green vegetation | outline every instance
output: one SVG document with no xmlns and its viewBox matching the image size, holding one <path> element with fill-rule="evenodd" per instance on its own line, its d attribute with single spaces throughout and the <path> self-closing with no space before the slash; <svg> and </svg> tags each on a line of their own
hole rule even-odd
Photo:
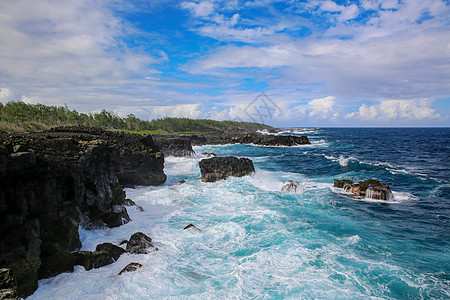
<svg viewBox="0 0 450 300">
<path fill-rule="evenodd" d="M 98 113 L 81 113 L 74 110 L 70 110 L 67 106 L 48 106 L 41 104 L 28 104 L 21 102 L 9 102 L 5 104 L 0 103 L 0 132 L 36 132 L 45 130 L 52 127 L 78 125 L 90 126 L 102 128 L 108 130 L 118 130 L 131 133 L 146 134 L 167 134 L 171 133 L 186 134 L 201 134 L 212 133 L 222 131 L 228 132 L 233 131 L 254 131 L 260 129 L 269 129 L 273 127 L 263 124 L 248 122 L 224 121 L 219 121 L 204 119 L 174 118 L 169 117 L 151 120 L 142 120 L 131 114 L 123 118 L 111 112 L 104 110 Z"/>
</svg>

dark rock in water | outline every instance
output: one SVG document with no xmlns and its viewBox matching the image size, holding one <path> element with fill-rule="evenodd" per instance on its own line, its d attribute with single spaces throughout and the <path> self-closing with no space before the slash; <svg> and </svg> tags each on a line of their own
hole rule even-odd
<svg viewBox="0 0 450 300">
<path fill-rule="evenodd" d="M 340 180 L 334 179 L 334 187 L 343 188 L 346 192 L 350 192 L 358 196 L 367 198 L 372 199 L 384 200 L 388 200 L 392 198 L 392 193 L 389 186 L 378 181 L 379 180 L 371 179 L 355 183 L 350 180 Z"/>
<path fill-rule="evenodd" d="M 99 268 L 103 266 L 111 264 L 115 262 L 114 258 L 112 256 L 105 252 L 92 251 L 77 251 L 79 252 L 74 252 L 73 254 L 75 258 L 75 264 L 83 266 L 87 271 L 91 270 L 93 268 Z"/>
<path fill-rule="evenodd" d="M 287 181 L 288 182 L 283 183 L 281 190 L 282 192 L 291 193 L 296 193 L 300 190 L 300 186 L 299 183 L 295 182 L 291 180 Z"/>
<path fill-rule="evenodd" d="M 122 248 L 110 243 L 98 244 L 95 251 L 82 251 L 74 252 L 73 255 L 75 258 L 75 265 L 79 265 L 83 266 L 86 270 L 90 270 L 93 268 L 99 268 L 103 266 L 108 265 L 118 260 L 121 255 L 127 252 Z"/>
<path fill-rule="evenodd" d="M 230 176 L 239 177 L 245 176 L 254 173 L 255 171 L 253 164 L 251 160 L 247 158 L 225 157 L 214 157 L 209 159 L 204 159 L 199 162 L 200 169 L 202 177 L 201 180 L 204 182 L 214 182 L 223 179 L 225 179 Z"/>
<path fill-rule="evenodd" d="M 118 246 L 111 243 L 98 244 L 95 251 L 99 252 L 103 252 L 109 254 L 114 260 L 118 260 L 120 256 L 126 252 L 124 249 Z"/>
<path fill-rule="evenodd" d="M 132 235 L 129 240 L 126 246 L 126 250 L 128 253 L 135 254 L 145 254 L 157 249 L 153 247 L 151 238 L 141 232 L 137 232 Z"/>
<path fill-rule="evenodd" d="M 18 299 L 16 289 L 17 289 L 14 277 L 13 272 L 11 269 L 5 268 L 0 268 L 0 299 L 6 299 L 4 300 L 14 299 Z"/>
<path fill-rule="evenodd" d="M 208 157 L 217 157 L 217 155 L 215 153 L 211 153 L 203 152 L 202 155 Z"/>
<path fill-rule="evenodd" d="M 125 240 L 121 241 L 119 245 L 127 244 L 128 242 L 128 240 Z"/>
<path fill-rule="evenodd" d="M 94 128 L 76 126 L 53 129 L 51 132 L 9 135 L 0 133 L 0 213 L 3 217 L 0 226 L 0 266 L 13 269 L 17 284 L 17 293 L 19 297 L 25 297 L 33 293 L 37 287 L 38 271 L 42 264 L 39 275 L 45 277 L 58 272 L 59 266 L 52 266 L 51 258 L 61 255 L 70 260 L 66 254 L 81 247 L 78 231 L 82 215 L 95 224 L 105 224 L 111 227 L 118 226 L 130 220 L 124 205 L 125 194 L 121 186 L 138 185 L 159 185 L 167 179 L 163 171 L 164 159 L 151 137 L 113 132 L 109 132 Z M 70 270 L 70 264 L 65 261 L 61 265 L 60 271 Z"/>
<path fill-rule="evenodd" d="M 222 133 L 206 134 L 201 136 L 195 135 L 190 135 L 191 143 L 194 145 L 201 145 L 210 144 L 214 145 L 219 144 L 251 144 L 269 146 L 294 146 L 296 145 L 311 144 L 306 136 L 297 136 L 267 135 L 251 132 L 238 132 L 236 133 Z"/>
<path fill-rule="evenodd" d="M 192 224 L 188 224 L 187 226 L 182 229 L 185 230 L 193 230 L 202 231 L 196 227 L 196 226 Z"/>
<path fill-rule="evenodd" d="M 140 212 L 143 212 L 144 210 L 142 206 L 138 205 L 136 205 L 136 209 Z"/>
<path fill-rule="evenodd" d="M 194 157 L 195 153 L 192 147 L 189 137 L 181 136 L 172 136 L 158 135 L 154 135 L 153 138 L 155 143 L 161 151 L 165 156 L 186 157 Z"/>
<path fill-rule="evenodd" d="M 134 262 L 130 263 L 121 270 L 118 275 L 120 275 L 126 272 L 132 272 L 136 271 L 141 268 L 143 267 L 142 264 Z"/>
<path fill-rule="evenodd" d="M 47 257 L 41 261 L 41 265 L 38 271 L 38 275 L 40 279 L 52 277 L 65 272 L 73 272 L 75 263 L 75 258 L 70 251 L 62 251 Z"/>
<path fill-rule="evenodd" d="M 344 185 L 349 184 L 353 184 L 353 181 L 349 180 L 346 179 L 342 180 L 335 179 L 334 182 L 334 187 L 340 188 L 344 188 Z"/>
<path fill-rule="evenodd" d="M 185 182 L 185 180 L 181 180 L 177 182 L 180 184 L 184 184 Z"/>
</svg>

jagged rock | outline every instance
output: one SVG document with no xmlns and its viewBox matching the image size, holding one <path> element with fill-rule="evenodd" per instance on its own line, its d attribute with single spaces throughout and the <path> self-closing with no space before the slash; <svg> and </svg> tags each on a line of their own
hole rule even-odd
<svg viewBox="0 0 450 300">
<path fill-rule="evenodd" d="M 95 251 L 82 251 L 74 252 L 73 255 L 75 258 L 75 265 L 82 265 L 86 270 L 90 270 L 93 268 L 98 268 L 103 266 L 108 265 L 118 260 L 121 255 L 127 252 L 122 248 L 110 243 L 98 244 Z"/>
<path fill-rule="evenodd" d="M 281 191 L 287 193 L 296 193 L 300 190 L 300 186 L 299 183 L 295 182 L 291 180 L 288 181 L 282 184 Z"/>
<path fill-rule="evenodd" d="M 195 153 L 192 147 L 189 137 L 183 136 L 172 136 L 156 135 L 153 137 L 155 143 L 158 147 L 164 154 L 165 156 L 186 157 L 194 157 Z"/>
<path fill-rule="evenodd" d="M 0 215 L 4 216 L 0 225 L 0 266 L 13 269 L 17 283 L 17 293 L 19 297 L 27 297 L 37 288 L 38 272 L 42 264 L 42 268 L 39 272 L 40 277 L 50 276 L 60 271 L 70 270 L 70 257 L 66 254 L 81 247 L 78 231 L 82 214 L 93 224 L 104 223 L 108 226 L 118 226 L 129 220 L 124 204 L 125 194 L 120 185 L 159 185 L 167 179 L 163 171 L 164 159 L 150 136 L 131 135 L 78 126 L 55 129 L 49 132 L 11 135 L 0 133 Z M 68 260 L 56 266 L 50 263 L 54 257 L 64 257 Z"/>
<path fill-rule="evenodd" d="M 18 299 L 16 289 L 17 289 L 14 277 L 13 272 L 11 269 L 5 268 L 0 268 L 0 300 L 4 300 L 3 299 L 7 300 Z"/>
<path fill-rule="evenodd" d="M 202 231 L 196 227 L 196 226 L 192 224 L 188 224 L 187 226 L 182 229 L 185 230 L 193 230 Z"/>
<path fill-rule="evenodd" d="M 200 160 L 199 164 L 201 173 L 201 180 L 204 182 L 214 182 L 218 180 L 225 179 L 230 176 L 239 177 L 245 176 L 255 172 L 254 168 L 253 163 L 250 159 L 246 158 L 226 157 L 212 157 L 214 158 Z"/>
<path fill-rule="evenodd" d="M 215 153 L 211 153 L 203 152 L 202 155 L 208 157 L 217 157 L 217 155 Z"/>
<path fill-rule="evenodd" d="M 334 179 L 334 187 L 341 188 L 348 192 L 350 192 L 358 196 L 373 199 L 384 200 L 388 200 L 392 198 L 392 193 L 389 186 L 378 181 L 379 180 L 371 179 L 354 183 L 353 181 L 345 179 L 344 180 L 340 180 Z"/>
<path fill-rule="evenodd" d="M 126 272 L 131 272 L 136 271 L 141 268 L 143 267 L 142 264 L 134 262 L 130 263 L 121 270 L 118 275 L 120 275 Z"/>
<path fill-rule="evenodd" d="M 124 249 L 111 243 L 98 244 L 95 251 L 100 252 L 108 253 L 114 260 L 118 260 L 120 256 L 126 252 Z"/>
<path fill-rule="evenodd" d="M 135 254 L 145 254 L 157 249 L 158 248 L 155 249 L 152 244 L 152 239 L 143 233 L 141 232 L 137 232 L 132 235 L 129 240 L 126 246 L 126 250 L 128 253 Z"/>
<path fill-rule="evenodd" d="M 222 133 L 206 134 L 201 136 L 195 135 L 190 136 L 191 143 L 194 145 L 204 145 L 209 144 L 213 145 L 220 144 L 234 144 L 238 143 L 243 144 L 251 144 L 269 146 L 294 146 L 296 145 L 311 144 L 306 136 L 296 136 L 288 135 L 290 136 L 274 135 L 264 135 L 259 133 L 251 132 L 238 132 L 236 133 Z"/>
</svg>

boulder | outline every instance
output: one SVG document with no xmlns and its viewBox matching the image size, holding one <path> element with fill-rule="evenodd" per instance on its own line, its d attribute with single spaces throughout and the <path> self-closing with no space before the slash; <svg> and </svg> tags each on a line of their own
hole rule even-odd
<svg viewBox="0 0 450 300">
<path fill-rule="evenodd" d="M 214 182 L 219 180 L 228 178 L 229 176 L 240 177 L 248 175 L 254 173 L 255 171 L 253 163 L 250 159 L 246 158 L 226 157 L 212 157 L 214 158 L 200 160 L 199 164 L 201 173 L 201 180 L 204 182 Z"/>
<path fill-rule="evenodd" d="M 143 267 L 143 265 L 139 263 L 133 262 L 131 263 L 130 263 L 121 270 L 118 275 L 120 275 L 126 272 L 132 272 L 136 271 L 141 268 Z"/>
<path fill-rule="evenodd" d="M 152 244 L 152 239 L 148 236 L 141 232 L 137 232 L 132 235 L 129 240 L 126 246 L 126 250 L 128 253 L 135 254 L 146 254 L 152 252 L 153 250 L 157 250 L 157 248 L 154 248 Z"/>
<path fill-rule="evenodd" d="M 87 271 L 91 270 L 93 268 L 99 268 L 103 266 L 108 265 L 115 262 L 114 258 L 112 256 L 105 252 L 93 251 L 77 251 L 79 252 L 74 252 L 73 255 L 75 258 L 75 265 L 80 265 L 84 267 Z"/>
<path fill-rule="evenodd" d="M 103 252 L 109 254 L 116 262 L 122 254 L 126 253 L 126 251 L 122 248 L 118 246 L 111 243 L 98 244 L 95 251 L 99 252 Z"/>
<path fill-rule="evenodd" d="M 300 191 L 300 184 L 297 182 L 290 180 L 282 184 L 281 191 L 287 193 L 296 193 Z"/>
<path fill-rule="evenodd" d="M 346 192 L 350 192 L 357 196 L 364 197 L 369 199 L 386 200 L 392 199 L 393 196 L 389 186 L 380 182 L 380 181 L 373 179 L 358 182 L 354 182 L 350 180 L 344 179 L 345 180 L 340 180 L 334 179 L 334 187 L 341 188 L 345 190 Z"/>
</svg>

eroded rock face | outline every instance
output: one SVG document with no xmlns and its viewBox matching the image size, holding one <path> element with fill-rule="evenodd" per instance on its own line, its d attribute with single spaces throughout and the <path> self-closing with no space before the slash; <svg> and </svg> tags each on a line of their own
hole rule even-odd
<svg viewBox="0 0 450 300">
<path fill-rule="evenodd" d="M 17 293 L 16 289 L 17 289 L 15 281 L 13 274 L 13 270 L 5 268 L 0 268 L 0 298 L 1 300 L 6 299 L 8 300 L 17 299 Z"/>
<path fill-rule="evenodd" d="M 153 137 L 155 143 L 161 151 L 165 156 L 184 157 L 194 157 L 195 153 L 192 147 L 190 139 L 188 136 L 170 136 L 156 135 Z"/>
<path fill-rule="evenodd" d="M 363 181 L 358 182 L 354 182 L 351 180 L 343 179 L 345 180 L 340 180 L 334 179 L 334 187 L 341 188 L 347 192 L 351 192 L 357 196 L 364 197 L 369 199 L 384 200 L 389 200 L 393 198 L 393 196 L 389 186 L 380 182 L 377 180 L 371 179 Z"/>
<path fill-rule="evenodd" d="M 166 180 L 163 168 L 164 159 L 150 137 L 107 132 L 97 129 L 72 127 L 64 129 L 60 128 L 52 132 L 14 135 L 0 134 L 0 236 L 0 266 L 13 269 L 17 284 L 18 297 L 25 297 L 33 293 L 37 286 L 38 274 L 41 279 L 58 273 L 71 270 L 70 256 L 65 255 L 81 247 L 78 231 L 82 214 L 95 224 L 105 224 L 110 227 L 118 226 L 130 220 L 124 205 L 125 193 L 120 185 L 161 184 Z M 58 264 L 51 263 L 56 257 L 68 258 Z"/>
<path fill-rule="evenodd" d="M 248 175 L 254 173 L 255 171 L 253 163 L 250 159 L 246 158 L 228 157 L 212 157 L 214 158 L 200 160 L 199 164 L 201 173 L 201 180 L 204 182 L 213 182 L 224 179 L 228 178 L 229 176 L 240 177 Z"/>
</svg>

